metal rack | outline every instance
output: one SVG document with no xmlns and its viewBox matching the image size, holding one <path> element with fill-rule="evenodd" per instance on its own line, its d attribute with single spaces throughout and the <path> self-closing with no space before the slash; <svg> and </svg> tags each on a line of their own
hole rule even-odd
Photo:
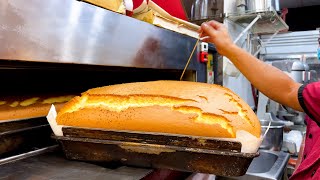
<svg viewBox="0 0 320 180">
<path fill-rule="evenodd" d="M 264 11 L 245 11 L 242 13 L 226 13 L 225 17 L 228 20 L 244 28 L 244 29 L 237 37 L 234 41 L 234 43 L 237 43 L 241 38 L 243 36 L 249 31 L 249 29 L 252 34 L 272 34 L 272 36 L 265 42 L 266 44 L 270 42 L 278 33 L 282 31 L 286 31 L 289 29 L 288 25 L 284 22 L 274 9 L 268 9 Z M 259 47 L 257 51 L 251 55 L 257 56 L 260 51 L 261 51 L 261 47 Z M 235 69 L 233 63 L 229 61 L 227 66 L 231 66 L 231 69 Z M 235 73 L 238 74 L 240 73 Z"/>
<path fill-rule="evenodd" d="M 285 23 L 275 10 L 271 9 L 273 10 L 268 10 L 263 12 L 245 11 L 243 14 L 239 13 L 230 13 L 226 15 L 226 19 L 227 19 L 247 29 L 247 28 L 250 29 L 253 34 L 272 34 L 276 32 L 285 31 L 289 29 L 288 25 Z"/>
</svg>

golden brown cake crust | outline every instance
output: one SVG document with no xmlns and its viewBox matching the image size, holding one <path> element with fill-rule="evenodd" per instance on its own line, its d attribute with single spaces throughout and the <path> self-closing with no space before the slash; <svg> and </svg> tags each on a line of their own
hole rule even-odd
<svg viewBox="0 0 320 180">
<path fill-rule="evenodd" d="M 47 115 L 52 104 L 54 104 L 58 112 L 66 102 L 73 98 L 76 95 L 38 95 L 40 96 L 34 95 L 30 95 L 28 96 L 11 96 L 1 97 L 0 100 L 0 121 L 11 120 L 25 119 L 37 117 L 43 117 Z"/>
<path fill-rule="evenodd" d="M 230 90 L 221 86 L 195 82 L 175 81 L 153 81 L 151 82 L 145 82 L 121 84 L 91 89 L 83 93 L 81 97 L 75 97 L 64 106 L 59 113 L 57 119 L 58 124 L 60 125 L 117 130 L 123 130 L 153 132 L 199 136 L 218 137 L 223 137 L 227 138 L 235 136 L 237 130 L 244 130 L 252 134 L 257 137 L 260 137 L 261 129 L 260 124 L 255 114 L 247 104 Z"/>
</svg>

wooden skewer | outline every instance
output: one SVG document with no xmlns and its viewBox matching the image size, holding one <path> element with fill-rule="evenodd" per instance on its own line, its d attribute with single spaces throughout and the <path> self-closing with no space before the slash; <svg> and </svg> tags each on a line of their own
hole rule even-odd
<svg viewBox="0 0 320 180">
<path fill-rule="evenodd" d="M 186 65 L 184 69 L 180 78 L 180 81 L 182 81 L 182 79 L 185 73 L 186 69 L 187 69 L 193 55 L 198 44 L 200 40 L 200 39 L 202 32 L 201 34 L 200 32 L 199 37 L 196 42 L 192 51 L 190 55 Z"/>
</svg>

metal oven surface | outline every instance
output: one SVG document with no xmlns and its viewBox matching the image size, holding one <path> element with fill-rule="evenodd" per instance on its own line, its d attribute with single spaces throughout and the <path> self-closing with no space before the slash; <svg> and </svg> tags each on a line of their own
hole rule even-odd
<svg viewBox="0 0 320 180">
<path fill-rule="evenodd" d="M 0 20 L 1 24 L 0 33 L 0 59 L 5 60 L 17 60 L 39 62 L 70 63 L 125 67 L 151 68 L 158 69 L 183 69 L 195 43 L 196 39 L 180 34 L 113 12 L 85 3 L 74 0 L 64 1 L 66 0 L 27 0 L 11 0 L 9 1 L 0 1 Z M 189 69 L 197 72 L 197 81 L 205 82 L 206 70 L 206 65 L 197 61 L 197 53 L 195 53 L 189 67 Z"/>
</svg>

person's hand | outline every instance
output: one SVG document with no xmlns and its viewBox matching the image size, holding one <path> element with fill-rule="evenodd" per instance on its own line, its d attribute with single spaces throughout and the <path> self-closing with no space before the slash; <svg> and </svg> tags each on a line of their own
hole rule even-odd
<svg viewBox="0 0 320 180">
<path fill-rule="evenodd" d="M 206 38 L 202 41 L 206 42 L 213 43 L 215 46 L 220 55 L 226 56 L 230 53 L 232 53 L 231 47 L 234 46 L 235 46 L 228 33 L 228 31 L 226 27 L 222 24 L 216 21 L 211 21 L 209 22 L 202 23 L 200 30 L 199 28 L 200 38 L 202 38 L 208 36 L 208 38 Z"/>
</svg>

